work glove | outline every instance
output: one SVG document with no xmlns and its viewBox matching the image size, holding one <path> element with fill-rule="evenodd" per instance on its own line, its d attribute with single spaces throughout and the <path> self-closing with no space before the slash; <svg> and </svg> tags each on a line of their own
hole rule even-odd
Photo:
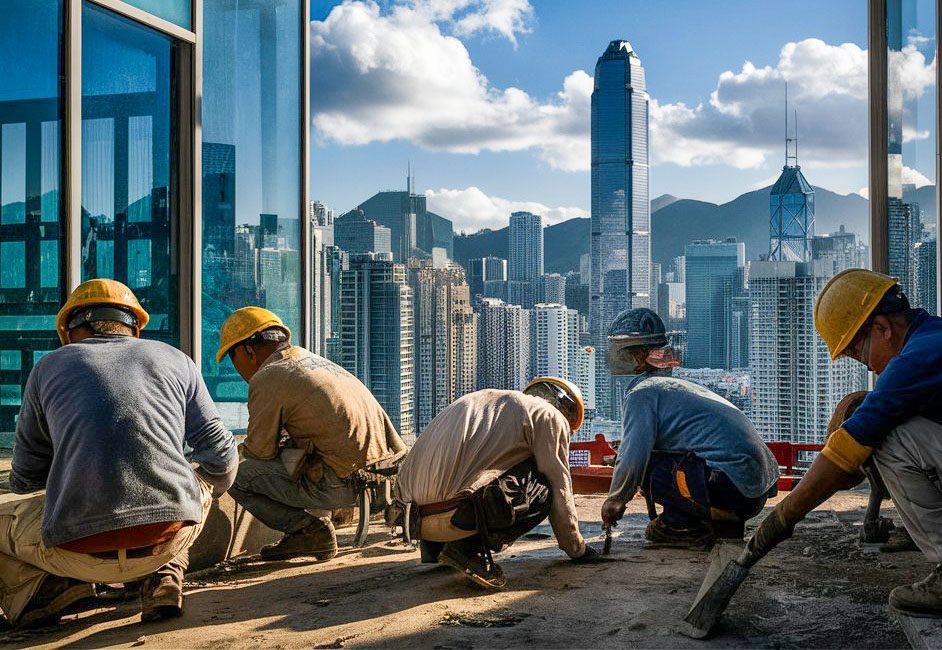
<svg viewBox="0 0 942 650">
<path fill-rule="evenodd" d="M 780 502 L 762 522 L 749 542 L 741 559 L 745 567 L 750 567 L 762 558 L 777 545 L 792 536 L 794 529 L 794 523 L 788 524 Z"/>
<path fill-rule="evenodd" d="M 622 517 L 626 509 L 626 502 L 609 497 L 603 504 L 601 510 L 601 517 L 604 526 L 611 526 L 618 522 Z"/>
<path fill-rule="evenodd" d="M 584 554 L 577 558 L 573 558 L 572 562 L 576 564 L 591 564 L 608 561 L 607 559 L 598 552 L 595 548 L 588 544 L 586 544 Z"/>
</svg>

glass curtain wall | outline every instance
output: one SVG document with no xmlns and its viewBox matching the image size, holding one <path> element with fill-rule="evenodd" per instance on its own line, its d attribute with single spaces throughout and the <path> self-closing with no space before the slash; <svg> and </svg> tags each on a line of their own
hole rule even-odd
<svg viewBox="0 0 942 650">
<path fill-rule="evenodd" d="M 205 0 L 203 4 L 202 242 L 202 372 L 228 426 L 237 430 L 245 427 L 247 387 L 226 357 L 220 365 L 215 360 L 220 325 L 231 311 L 247 305 L 260 305 L 277 313 L 292 331 L 293 343 L 301 343 L 301 237 L 304 212 L 301 202 L 301 148 L 302 28 L 302 0 Z"/>
<path fill-rule="evenodd" d="M 886 201 L 888 273 L 898 278 L 913 305 L 937 314 L 937 269 L 938 241 L 936 206 L 936 130 L 937 126 L 935 61 L 936 53 L 936 0 L 886 0 L 887 76 L 887 197 Z"/>
<path fill-rule="evenodd" d="M 141 335 L 179 345 L 177 216 L 173 207 L 171 170 L 177 168 L 173 144 L 174 110 L 174 41 L 169 37 L 86 1 L 82 17 L 82 179 L 81 258 L 82 281 L 99 277 L 112 277 L 130 286 L 152 319 Z"/>
<path fill-rule="evenodd" d="M 19 410 L 22 389 L 35 362 L 46 352 L 58 346 L 54 323 L 65 282 L 61 261 L 64 208 L 62 195 L 61 54 L 64 9 L 60 0 L 33 0 L 18 2 L 4 2 L 0 24 L 0 178 L 0 447 L 11 447 L 15 420 Z"/>
</svg>

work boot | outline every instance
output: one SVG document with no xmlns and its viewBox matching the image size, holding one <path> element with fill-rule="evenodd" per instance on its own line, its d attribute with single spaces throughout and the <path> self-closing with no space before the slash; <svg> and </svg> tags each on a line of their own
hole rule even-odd
<svg viewBox="0 0 942 650">
<path fill-rule="evenodd" d="M 58 622 L 65 609 L 83 599 L 95 597 L 95 590 L 93 584 L 69 578 L 52 575 L 48 575 L 43 581 L 38 590 L 28 602 L 15 627 L 21 628 L 36 627 L 54 624 Z"/>
<path fill-rule="evenodd" d="M 182 616 L 183 610 L 183 588 L 182 579 L 176 574 L 159 572 L 148 576 L 140 585 L 141 607 L 141 622 L 153 622 Z"/>
<path fill-rule="evenodd" d="M 480 586 L 490 589 L 502 589 L 506 584 L 506 579 L 499 565 L 492 563 L 491 568 L 487 569 L 485 559 L 481 553 L 468 551 L 460 545 L 453 543 L 447 543 L 438 558 L 438 563 L 455 569 Z"/>
<path fill-rule="evenodd" d="M 897 526 L 888 534 L 887 541 L 879 546 L 879 551 L 885 553 L 915 551 L 919 550 L 914 541 L 905 527 Z"/>
<path fill-rule="evenodd" d="M 935 617 L 942 617 L 942 564 L 936 566 L 926 578 L 912 585 L 905 585 L 894 588 L 889 595 L 889 604 L 897 610 L 914 616 Z"/>
<path fill-rule="evenodd" d="M 319 561 L 326 561 L 336 556 L 338 548 L 335 529 L 329 518 L 318 518 L 315 522 L 296 532 L 285 534 L 279 542 L 265 546 L 260 551 L 261 558 L 265 560 L 282 560 L 305 556 L 313 556 Z"/>
<path fill-rule="evenodd" d="M 708 550 L 715 541 L 715 535 L 711 526 L 705 523 L 685 528 L 672 527 L 665 523 L 662 516 L 659 516 L 649 523 L 645 531 L 645 537 L 650 543 L 649 548 L 678 548 L 694 550 Z"/>
</svg>

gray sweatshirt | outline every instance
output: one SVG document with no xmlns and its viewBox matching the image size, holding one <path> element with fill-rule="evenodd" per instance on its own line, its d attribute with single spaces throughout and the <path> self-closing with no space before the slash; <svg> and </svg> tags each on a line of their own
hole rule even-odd
<svg viewBox="0 0 942 650">
<path fill-rule="evenodd" d="M 193 361 L 182 352 L 161 342 L 122 336 L 94 337 L 56 349 L 39 360 L 28 379 L 17 424 L 10 487 L 16 494 L 46 489 L 42 529 L 43 542 L 49 547 L 110 530 L 169 521 L 201 521 L 202 515 L 200 488 L 189 462 L 198 463 L 204 473 L 217 476 L 231 473 L 239 463 L 234 439 L 222 422 Z"/>
<path fill-rule="evenodd" d="M 684 380 L 645 373 L 632 379 L 627 388 L 623 403 L 623 437 L 619 450 L 609 496 L 626 501 L 633 497 L 642 480 L 652 451 L 679 452 L 693 452 L 711 468 L 723 472 L 745 497 L 754 498 L 767 493 L 778 480 L 778 465 L 773 455 L 747 417 L 731 403 L 703 387 Z"/>
</svg>

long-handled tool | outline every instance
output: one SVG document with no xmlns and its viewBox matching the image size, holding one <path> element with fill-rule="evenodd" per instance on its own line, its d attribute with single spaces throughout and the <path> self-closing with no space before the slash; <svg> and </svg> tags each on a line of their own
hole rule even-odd
<svg viewBox="0 0 942 650">
<path fill-rule="evenodd" d="M 684 620 L 685 625 L 680 631 L 693 638 L 704 638 L 709 634 L 739 587 L 748 575 L 752 565 L 759 559 L 752 554 L 748 547 L 744 548 L 737 544 L 717 543 L 711 553 L 711 565 L 693 605 Z"/>
</svg>

